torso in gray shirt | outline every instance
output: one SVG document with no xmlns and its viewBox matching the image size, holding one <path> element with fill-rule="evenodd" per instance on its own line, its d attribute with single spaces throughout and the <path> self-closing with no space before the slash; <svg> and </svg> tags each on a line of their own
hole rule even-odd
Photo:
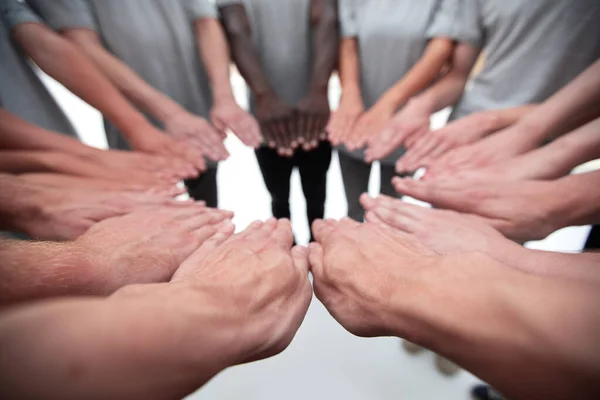
<svg viewBox="0 0 600 400">
<path fill-rule="evenodd" d="M 446 37 L 461 41 L 460 32 L 457 28 L 459 7 L 458 0 L 340 0 L 340 15 L 343 37 L 355 37 L 358 44 L 360 68 L 361 91 L 364 104 L 368 108 L 372 107 L 385 92 L 404 77 L 423 55 L 430 39 L 436 37 Z M 404 149 L 400 149 L 381 162 L 393 164 L 402 154 Z M 364 151 L 349 152 L 342 146 L 340 150 L 362 160 Z"/>
<path fill-rule="evenodd" d="M 76 28 L 86 28 L 98 31 L 107 49 L 133 69 L 148 83 L 168 96 L 192 113 L 207 118 L 212 106 L 212 96 L 208 78 L 200 58 L 194 31 L 194 20 L 206 12 L 206 16 L 216 17 L 216 7 L 207 0 L 27 0 L 55 29 Z M 116 129 L 106 122 L 107 136 L 111 137 Z M 150 120 L 160 127 L 159 122 L 148 116 Z"/>
<path fill-rule="evenodd" d="M 451 118 L 455 119 L 478 111 L 507 108 L 544 101 L 572 80 L 591 64 L 600 57 L 600 0 L 463 0 L 465 4 L 461 25 L 472 44 L 485 50 L 486 60 L 483 70 L 472 82 L 472 86 L 465 94 L 455 109 Z"/>
<path fill-rule="evenodd" d="M 35 73 L 24 55 L 11 40 L 11 30 L 20 24 L 29 23 L 42 23 L 38 17 L 30 8 L 16 0 L 0 0 L 0 107 L 31 123 L 50 130 L 76 137 L 76 131 L 59 106 Z"/>
<path fill-rule="evenodd" d="M 218 5 L 239 4 L 244 4 L 251 25 L 253 42 L 260 58 L 263 70 L 278 96 L 292 106 L 297 104 L 306 93 L 311 78 L 312 52 L 310 17 L 310 0 L 217 0 Z M 250 95 L 250 110 L 255 111 L 255 102 Z"/>
</svg>

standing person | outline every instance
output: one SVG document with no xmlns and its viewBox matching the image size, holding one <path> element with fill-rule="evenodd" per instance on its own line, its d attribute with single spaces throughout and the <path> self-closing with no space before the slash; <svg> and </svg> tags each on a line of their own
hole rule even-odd
<svg viewBox="0 0 600 400">
<path fill-rule="evenodd" d="M 133 0 L 124 2 L 119 0 L 28 0 L 51 25 L 80 46 L 122 93 L 141 108 L 155 125 L 162 127 L 172 136 L 186 139 L 191 146 L 201 148 L 211 161 L 207 170 L 200 178 L 186 182 L 191 196 L 198 200 L 203 200 L 211 207 L 217 207 L 217 162 L 226 158 L 228 154 L 222 142 L 227 129 L 233 129 L 247 144 L 254 145 L 259 141 L 259 130 L 251 116 L 243 111 L 235 102 L 229 80 L 229 58 L 226 40 L 216 17 L 216 7 L 207 0 Z M 118 128 L 106 121 L 105 125 L 110 147 L 126 148 L 128 144 L 123 138 Z M 211 113 L 216 129 L 206 120 Z"/>
<path fill-rule="evenodd" d="M 455 27 L 457 22 L 458 0 L 430 0 L 417 2 L 408 0 L 339 0 L 342 34 L 339 68 L 343 93 L 339 108 L 333 115 L 328 129 L 333 144 L 345 144 L 338 147 L 341 170 L 348 204 L 348 216 L 357 221 L 363 221 L 364 211 L 359 201 L 360 195 L 368 190 L 372 162 L 364 162 L 364 151 L 360 150 L 367 138 L 382 129 L 398 109 L 404 106 L 411 97 L 428 86 L 437 78 L 450 60 L 459 31 Z M 381 193 L 391 196 L 397 196 L 391 181 L 395 174 L 394 163 L 404 152 L 403 148 L 381 160 Z"/>
<path fill-rule="evenodd" d="M 195 176 L 193 165 L 188 161 L 194 158 L 195 153 L 150 125 L 145 119 L 94 66 L 77 48 L 47 27 L 42 20 L 28 5 L 17 0 L 0 0 L 0 107 L 12 114 L 43 129 L 61 133 L 68 136 L 77 137 L 76 131 L 60 107 L 46 88 L 29 63 L 30 58 L 42 70 L 89 104 L 96 108 L 128 137 L 136 142 L 135 149 L 143 152 L 165 156 L 172 160 L 163 160 L 146 158 L 148 164 L 160 165 L 164 163 L 173 164 L 174 168 L 185 172 L 179 177 Z"/>
<path fill-rule="evenodd" d="M 473 120 L 468 129 L 462 129 L 454 133 L 457 143 L 475 143 L 472 154 L 465 156 L 471 161 L 464 165 L 469 168 L 477 168 L 535 148 L 542 144 L 523 136 L 517 140 L 510 136 L 493 135 L 483 140 L 481 138 L 510 126 L 531 110 L 527 105 L 543 102 L 581 73 L 600 56 L 600 25 L 596 23 L 600 18 L 600 3 L 595 0 L 558 1 L 552 0 L 533 1 L 463 0 L 460 25 L 467 39 L 457 47 L 451 71 L 435 85 L 411 101 L 370 144 L 366 158 L 375 159 L 384 157 L 402 144 L 408 146 L 410 151 L 435 138 L 436 132 L 430 132 L 426 123 L 432 113 L 449 106 L 455 106 L 450 120 L 455 121 L 468 117 Z M 465 90 L 471 69 L 483 51 L 486 56 L 483 68 L 471 82 L 469 90 Z M 405 171 L 407 166 L 399 164 L 399 172 Z M 433 148 L 428 152 L 421 152 L 423 157 L 437 149 Z"/>
<path fill-rule="evenodd" d="M 275 3 L 271 0 L 218 0 L 223 22 L 229 38 L 234 60 L 253 93 L 250 102 L 252 112 L 257 116 L 267 143 L 255 152 L 266 186 L 272 197 L 272 213 L 277 218 L 290 218 L 290 177 L 294 168 L 298 167 L 307 204 L 307 216 L 310 223 L 324 215 L 327 173 L 331 160 L 331 145 L 325 141 L 321 141 L 330 111 L 328 100 L 328 82 L 337 60 L 338 36 L 337 0 L 282 0 Z"/>
</svg>

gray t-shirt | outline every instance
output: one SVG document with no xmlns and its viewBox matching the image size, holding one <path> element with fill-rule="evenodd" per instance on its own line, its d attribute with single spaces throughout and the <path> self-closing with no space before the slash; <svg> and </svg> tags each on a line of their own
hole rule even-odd
<svg viewBox="0 0 600 400">
<path fill-rule="evenodd" d="M 306 93 L 310 82 L 312 68 L 312 51 L 310 17 L 310 0 L 217 0 L 217 5 L 244 4 L 251 25 L 253 42 L 260 58 L 263 70 L 278 96 L 290 105 L 296 105 Z M 250 108 L 254 113 L 255 103 L 252 95 L 250 95 Z"/>
<path fill-rule="evenodd" d="M 458 27 L 460 8 L 459 0 L 339 0 L 342 36 L 346 38 L 353 37 L 357 40 L 359 52 L 361 93 L 366 108 L 373 106 L 385 92 L 400 80 L 422 57 L 431 38 L 446 37 L 458 41 L 464 40 L 463 30 Z M 399 149 L 381 162 L 388 164 L 393 163 L 404 153 L 404 149 Z M 338 149 L 359 159 L 365 158 L 363 150 L 350 152 L 342 146 Z"/>
<path fill-rule="evenodd" d="M 26 5 L 16 0 L 0 0 L 0 107 L 31 123 L 50 130 L 66 134 L 70 136 L 77 137 L 76 131 L 55 100 L 32 69 L 26 57 L 11 39 L 11 31 L 20 24 L 31 23 L 43 23 L 33 11 Z"/>
<path fill-rule="evenodd" d="M 207 118 L 212 106 L 212 94 L 208 78 L 198 51 L 193 22 L 201 18 L 217 18 L 216 6 L 208 0 L 26 0 L 56 30 L 71 28 L 86 28 L 96 31 L 101 37 L 107 49 L 138 73 L 145 81 L 171 98 L 192 113 Z M 110 147 L 125 148 L 125 143 L 115 127 L 105 121 Z M 158 121 L 148 116 L 156 126 L 162 127 Z"/>
<path fill-rule="evenodd" d="M 526 104 L 542 102 L 571 81 L 587 67 L 600 57 L 600 0 L 461 0 L 465 2 L 461 16 L 461 25 L 468 42 L 485 51 L 486 61 L 483 70 L 475 77 L 469 90 L 465 92 L 450 118 L 456 119 L 478 111 L 507 108 Z"/>
</svg>

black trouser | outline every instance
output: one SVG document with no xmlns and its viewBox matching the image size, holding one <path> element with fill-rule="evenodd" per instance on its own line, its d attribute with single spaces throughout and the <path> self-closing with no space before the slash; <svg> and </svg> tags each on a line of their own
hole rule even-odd
<svg viewBox="0 0 600 400">
<path fill-rule="evenodd" d="M 290 207 L 289 203 L 290 191 L 290 178 L 294 167 L 298 167 L 301 179 L 303 192 L 306 200 L 307 215 L 310 226 L 315 220 L 324 218 L 327 174 L 331 162 L 332 154 L 332 146 L 327 142 L 321 142 L 317 148 L 311 151 L 297 150 L 291 158 L 279 156 L 276 151 L 267 147 L 262 147 L 256 150 L 256 155 L 263 177 L 266 186 L 272 198 L 272 213 L 275 218 L 290 218 Z M 314 238 L 311 232 L 311 240 Z"/>
<path fill-rule="evenodd" d="M 217 178 L 218 166 L 210 167 L 197 178 L 185 181 L 190 197 L 197 201 L 205 201 L 207 206 L 207 207 L 218 208 L 218 201 Z"/>
<path fill-rule="evenodd" d="M 593 225 L 585 245 L 584 249 L 587 250 L 600 250 L 600 228 L 599 230 L 600 225 Z"/>
</svg>

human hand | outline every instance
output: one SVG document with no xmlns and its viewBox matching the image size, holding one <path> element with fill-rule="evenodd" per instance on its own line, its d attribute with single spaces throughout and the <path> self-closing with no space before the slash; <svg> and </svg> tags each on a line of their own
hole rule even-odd
<svg viewBox="0 0 600 400">
<path fill-rule="evenodd" d="M 181 141 L 169 136 L 153 127 L 149 127 L 144 129 L 142 133 L 133 138 L 128 139 L 133 150 L 160 156 L 170 159 L 179 159 L 185 161 L 188 165 L 187 169 L 192 168 L 196 171 L 202 172 L 206 170 L 206 165 L 203 151 L 196 146 L 193 147 L 187 146 Z"/>
<path fill-rule="evenodd" d="M 386 336 L 396 336 L 408 333 L 400 327 L 404 322 L 401 315 L 403 306 L 412 302 L 411 297 L 423 271 L 434 268 L 439 257 L 433 252 L 407 236 L 374 224 L 361 224 L 347 219 L 340 221 L 316 221 L 313 225 L 313 230 L 317 243 L 312 243 L 309 248 L 309 259 L 314 279 L 313 283 L 315 294 L 338 322 L 351 333 L 363 337 Z"/>
<path fill-rule="evenodd" d="M 364 111 L 364 106 L 360 94 L 348 94 L 345 92 L 342 96 L 338 109 L 331 113 L 328 123 L 325 129 L 328 134 L 330 142 L 335 146 L 339 145 L 344 142 L 346 137 L 352 132 L 352 128 L 359 117 Z"/>
<path fill-rule="evenodd" d="M 240 108 L 233 98 L 231 99 L 216 101 L 211 111 L 211 120 L 216 129 L 223 134 L 229 129 L 245 144 L 254 148 L 259 148 L 262 139 L 258 123 L 253 116 Z"/>
<path fill-rule="evenodd" d="M 330 114 L 330 109 L 327 95 L 327 91 L 311 91 L 308 95 L 299 102 L 296 107 L 297 111 L 296 118 L 296 128 L 297 136 L 294 138 L 303 146 L 304 150 L 308 150 L 316 148 L 320 141 L 327 138 L 325 130 L 329 120 Z"/>
<path fill-rule="evenodd" d="M 560 201 L 561 194 L 554 182 L 536 181 L 521 181 L 515 182 L 501 181 L 493 182 L 471 181 L 439 181 L 425 182 L 406 179 L 394 178 L 393 183 L 396 190 L 401 193 L 432 204 L 434 207 L 448 209 L 475 215 L 482 221 L 493 227 L 510 239 L 521 243 L 526 241 L 543 239 L 556 230 L 563 226 L 561 216 L 565 212 Z"/>
<path fill-rule="evenodd" d="M 312 288 L 308 279 L 308 263 L 306 249 L 296 248 L 289 252 L 293 244 L 293 236 L 290 221 L 269 219 L 265 223 L 255 222 L 244 231 L 232 237 L 230 232 L 221 232 L 206 241 L 189 259 L 185 261 L 173 276 L 172 282 L 190 283 L 196 288 L 209 295 L 217 303 L 225 318 L 231 318 L 242 342 L 239 362 L 247 362 L 270 357 L 284 350 L 290 343 L 303 320 L 312 298 Z"/>
<path fill-rule="evenodd" d="M 367 141 L 384 129 L 394 114 L 395 108 L 383 102 L 379 102 L 370 109 L 359 117 L 354 125 L 351 133 L 346 140 L 346 147 L 350 150 L 355 150 L 364 146 Z"/>
<path fill-rule="evenodd" d="M 115 169 L 121 171 L 137 170 L 146 172 L 155 175 L 157 179 L 170 181 L 179 180 L 196 177 L 197 173 L 193 165 L 180 158 L 168 158 L 164 156 L 148 154 L 134 151 L 110 150 L 97 150 L 84 157 L 90 159 L 108 168 Z"/>
<path fill-rule="evenodd" d="M 220 230 L 227 229 L 233 231 L 234 227 L 230 220 L 233 215 L 229 212 L 210 208 L 197 204 L 189 204 L 184 206 L 174 207 L 153 208 L 131 213 L 125 216 L 107 219 L 96 224 L 74 241 L 67 244 L 72 253 L 80 256 L 90 268 L 92 281 L 102 283 L 98 294 L 109 294 L 124 286 L 134 284 L 168 282 L 176 270 L 202 243 Z"/>
<path fill-rule="evenodd" d="M 535 148 L 536 146 L 530 138 L 527 138 L 528 133 L 516 125 L 506 129 L 468 145 L 457 148 L 447 153 L 436 161 L 431 164 L 426 174 L 427 179 L 445 178 L 450 177 L 460 171 L 475 170 L 503 161 L 508 160 Z"/>
<path fill-rule="evenodd" d="M 194 147 L 202 150 L 207 157 L 214 161 L 219 161 L 227 159 L 229 155 L 223 143 L 225 136 L 224 132 L 220 133 L 215 130 L 208 121 L 202 118 L 185 111 L 181 111 L 173 114 L 165 121 L 165 130 L 173 137 L 190 147 Z"/>
<path fill-rule="evenodd" d="M 79 190 L 73 189 L 69 190 L 50 188 L 40 188 L 35 196 L 27 200 L 29 212 L 20 214 L 17 224 L 19 229 L 34 239 L 58 241 L 63 240 L 72 240 L 82 235 L 95 224 L 106 219 L 127 214 L 138 210 L 163 206 L 179 207 L 184 206 L 190 202 L 180 202 L 163 196 L 143 193 Z"/>
<path fill-rule="evenodd" d="M 403 173 L 415 171 L 421 167 L 428 167 L 442 156 L 453 149 L 473 143 L 493 132 L 492 128 L 494 124 L 491 116 L 486 113 L 476 113 L 449 123 L 444 127 L 438 130 L 429 132 L 415 139 L 414 143 L 410 147 L 407 152 L 396 164 L 396 172 Z"/>
<path fill-rule="evenodd" d="M 504 262 L 504 255 L 509 252 L 519 252 L 520 246 L 509 240 L 496 230 L 475 216 L 467 214 L 462 214 L 452 211 L 432 209 L 410 204 L 401 200 L 382 195 L 376 198 L 372 198 L 363 193 L 360 200 L 366 211 L 367 222 L 386 225 L 405 233 L 434 251 L 442 255 L 476 252 L 483 252 Z"/>
<path fill-rule="evenodd" d="M 283 156 L 292 156 L 294 146 L 298 143 L 292 143 L 292 139 L 295 135 L 294 117 L 295 113 L 294 109 L 274 95 L 258 96 L 256 100 L 257 110 L 257 116 L 263 136 L 270 148 L 277 149 L 278 153 Z"/>
<path fill-rule="evenodd" d="M 367 143 L 367 149 L 365 153 L 365 161 L 372 162 L 390 155 L 393 151 L 404 144 L 410 147 L 410 142 L 428 133 L 430 128 L 430 118 L 431 114 L 429 110 L 417 101 L 411 99 L 404 108 L 393 117 L 380 132 L 376 133 Z"/>
</svg>

